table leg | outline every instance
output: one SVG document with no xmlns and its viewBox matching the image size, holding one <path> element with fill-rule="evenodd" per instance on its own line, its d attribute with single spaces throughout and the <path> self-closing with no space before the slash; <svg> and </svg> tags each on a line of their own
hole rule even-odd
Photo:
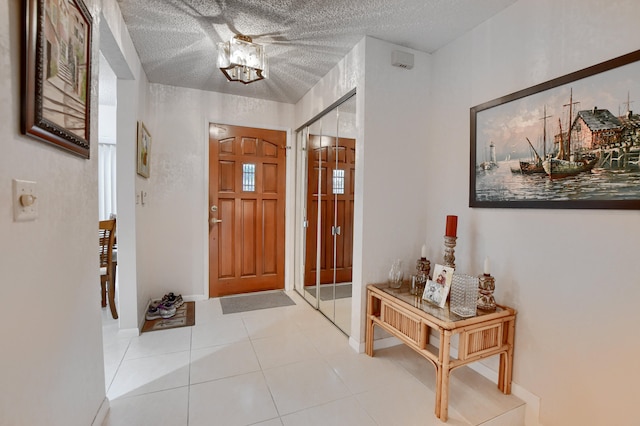
<svg viewBox="0 0 640 426">
<path fill-rule="evenodd" d="M 500 354 L 499 376 L 498 381 L 498 388 L 505 394 L 510 394 L 511 392 L 512 375 L 513 365 L 514 336 L 515 330 L 515 320 L 510 320 L 506 327 L 507 335 L 507 339 L 506 341 L 508 348 L 506 352 Z"/>
<path fill-rule="evenodd" d="M 436 415 L 441 421 L 446 422 L 448 418 L 448 403 L 449 389 L 450 367 L 450 354 L 451 332 L 446 330 L 441 333 L 440 352 L 440 365 L 441 363 L 439 378 L 436 391 Z"/>
</svg>

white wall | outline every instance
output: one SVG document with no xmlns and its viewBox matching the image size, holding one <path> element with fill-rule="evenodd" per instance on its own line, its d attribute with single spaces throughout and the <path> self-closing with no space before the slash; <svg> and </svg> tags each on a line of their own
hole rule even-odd
<svg viewBox="0 0 640 426">
<path fill-rule="evenodd" d="M 147 193 L 146 205 L 138 207 L 138 269 L 139 300 L 160 297 L 169 291 L 200 298 L 208 296 L 208 238 L 208 123 L 240 125 L 290 131 L 293 125 L 293 105 L 229 95 L 155 84 L 151 84 L 148 105 L 154 116 L 146 124 L 152 136 L 150 178 L 144 180 L 144 189 Z M 292 191 L 296 183 L 292 180 L 295 155 L 287 155 L 287 191 Z"/>
<path fill-rule="evenodd" d="M 137 244 L 138 237 L 137 224 L 140 210 L 136 203 L 137 194 L 146 189 L 146 180 L 136 174 L 137 142 L 137 122 L 145 122 L 152 114 L 147 105 L 148 93 L 148 82 L 121 14 L 118 4 L 115 0 L 104 0 L 100 20 L 100 48 L 117 78 L 115 93 L 117 108 L 115 112 L 116 122 L 112 131 L 117 141 L 117 193 L 118 215 L 117 225 L 118 241 L 118 254 L 117 289 L 116 295 L 118 308 L 120 329 L 136 334 L 144 318 L 146 304 L 146 300 L 138 297 L 138 280 L 137 258 L 138 252 L 145 249 Z"/>
<path fill-rule="evenodd" d="M 4 155 L 0 156 L 0 285 L 4 323 L 0 330 L 0 363 L 3 367 L 0 382 L 0 425 L 72 425 L 85 426 L 91 424 L 105 398 L 98 266 L 96 253 L 98 212 L 97 191 L 97 94 L 98 50 L 94 47 L 91 95 L 91 159 L 87 160 L 67 153 L 55 147 L 20 134 L 20 49 L 23 18 L 20 1 L 0 0 L 0 91 L 3 97 L 0 103 L 0 138 Z M 36 181 L 39 217 L 33 222 L 14 222 L 12 217 L 11 182 L 13 178 Z M 85 1 L 88 7 L 95 19 L 99 10 L 99 1 Z M 93 32 L 95 47 L 99 41 L 96 25 Z"/>
<path fill-rule="evenodd" d="M 522 0 L 434 54 L 432 88 L 429 112 L 429 137 L 426 178 L 428 243 L 437 259 L 441 257 L 446 214 L 459 214 L 456 263 L 459 270 L 473 274 L 482 272 L 482 261 L 487 254 L 492 258 L 492 273 L 496 278 L 496 299 L 518 310 L 516 332 L 514 382 L 540 397 L 540 421 L 547 426 L 586 425 L 637 425 L 640 418 L 637 413 L 637 393 L 632 389 L 640 379 L 637 356 L 640 348 L 637 329 L 640 319 L 637 301 L 640 297 L 640 263 L 637 258 L 640 229 L 640 214 L 636 211 L 468 209 L 469 153 L 469 108 L 479 104 L 624 54 L 640 48 L 640 3 L 635 0 L 608 2 L 593 0 Z M 632 100 L 640 95 L 631 93 Z"/>
<path fill-rule="evenodd" d="M 362 350 L 364 340 L 365 284 L 385 280 L 394 258 L 403 259 L 407 274 L 414 266 L 414 261 L 419 257 L 425 234 L 427 197 L 424 188 L 426 177 L 425 159 L 429 140 L 425 124 L 429 95 L 430 55 L 372 38 L 366 37 L 335 67 L 314 86 L 295 107 L 298 126 L 305 123 L 355 87 L 357 92 L 356 107 L 357 136 L 356 141 L 356 189 L 354 219 L 354 246 L 352 320 L 350 342 L 357 349 Z M 409 70 L 391 66 L 391 54 L 395 49 L 415 54 L 414 68 Z"/>
</svg>

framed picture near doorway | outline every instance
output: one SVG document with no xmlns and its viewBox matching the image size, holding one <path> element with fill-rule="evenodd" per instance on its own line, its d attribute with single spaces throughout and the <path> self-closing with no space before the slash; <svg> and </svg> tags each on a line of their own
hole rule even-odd
<svg viewBox="0 0 640 426">
<path fill-rule="evenodd" d="M 142 121 L 138 122 L 137 141 L 137 173 L 145 178 L 149 178 L 150 172 L 150 159 L 151 137 L 146 127 Z"/>
<path fill-rule="evenodd" d="M 603 209 L 640 209 L 640 114 L 632 109 L 633 103 L 640 100 L 640 50 L 630 53 L 473 107 L 470 111 L 471 130 L 469 207 L 518 208 Z"/>
<path fill-rule="evenodd" d="M 22 89 L 22 116 L 21 127 L 24 134 L 54 145 L 84 158 L 90 158 L 90 119 L 91 45 L 92 17 L 82 0 L 25 0 L 24 40 L 22 55 L 23 72 Z"/>
</svg>

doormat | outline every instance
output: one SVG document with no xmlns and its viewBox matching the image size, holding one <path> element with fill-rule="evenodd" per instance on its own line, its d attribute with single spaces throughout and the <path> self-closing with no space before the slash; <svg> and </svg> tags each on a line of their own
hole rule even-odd
<svg viewBox="0 0 640 426">
<path fill-rule="evenodd" d="M 340 299 L 347 298 L 352 296 L 352 287 L 351 283 L 347 284 L 337 284 L 335 288 L 335 299 Z M 332 286 L 327 284 L 328 285 L 321 285 L 320 290 L 320 298 L 322 301 L 333 300 L 333 293 Z M 316 297 L 316 286 L 305 287 L 305 289 L 312 297 Z"/>
<path fill-rule="evenodd" d="M 277 291 L 275 292 L 269 292 L 250 294 L 246 295 L 228 296 L 220 298 L 223 314 L 227 314 L 257 310 L 294 305 L 296 305 L 294 301 L 282 291 Z"/>
<path fill-rule="evenodd" d="M 161 318 L 153 320 L 146 320 L 142 329 L 142 332 L 154 331 L 195 325 L 195 302 L 186 302 L 176 310 L 176 313 L 173 317 L 165 319 Z"/>
</svg>

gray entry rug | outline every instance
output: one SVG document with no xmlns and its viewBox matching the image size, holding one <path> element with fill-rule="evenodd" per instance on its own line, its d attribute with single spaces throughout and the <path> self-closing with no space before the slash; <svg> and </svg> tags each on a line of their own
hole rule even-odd
<svg viewBox="0 0 640 426">
<path fill-rule="evenodd" d="M 222 297 L 220 300 L 222 308 L 223 314 L 227 314 L 257 310 L 294 305 L 296 303 L 282 291 L 276 291 L 274 292 L 268 292 Z"/>
<path fill-rule="evenodd" d="M 347 298 L 352 296 L 352 287 L 351 282 L 347 284 L 337 284 L 335 288 L 335 299 Z M 328 285 L 320 285 L 320 300 L 325 301 L 334 299 L 332 285 L 326 284 Z M 305 287 L 305 289 L 312 297 L 316 297 L 316 286 Z"/>
</svg>

